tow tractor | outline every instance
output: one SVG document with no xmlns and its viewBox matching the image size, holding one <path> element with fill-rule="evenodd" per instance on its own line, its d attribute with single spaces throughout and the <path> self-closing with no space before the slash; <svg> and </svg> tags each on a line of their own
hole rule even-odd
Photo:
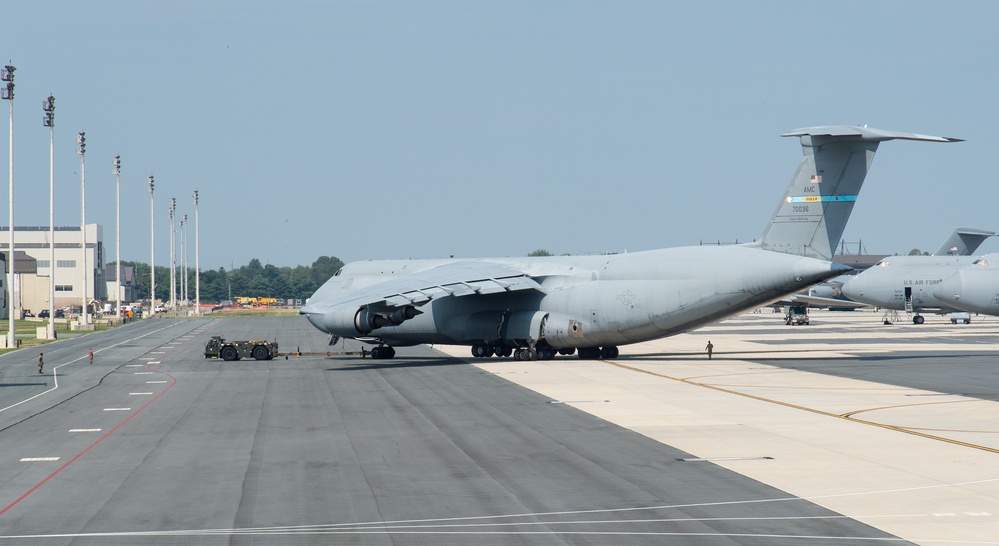
<svg viewBox="0 0 999 546">
<path fill-rule="evenodd" d="M 278 355 L 278 343 L 264 340 L 232 341 L 225 340 L 223 336 L 212 336 L 205 346 L 205 358 L 220 358 L 226 361 L 236 361 L 242 358 L 253 358 L 257 360 L 270 360 Z"/>
</svg>

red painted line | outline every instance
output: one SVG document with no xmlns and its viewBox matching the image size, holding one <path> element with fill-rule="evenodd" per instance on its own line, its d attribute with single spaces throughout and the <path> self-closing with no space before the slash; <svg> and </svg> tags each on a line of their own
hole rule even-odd
<svg viewBox="0 0 999 546">
<path fill-rule="evenodd" d="M 172 380 L 171 384 L 159 394 L 133 413 L 127 418 L 53 472 L 18 498 L 2 509 L 0 509 L 0 517 L 4 514 L 40 488 L 49 481 L 83 456 L 122 427 L 137 415 L 143 411 L 176 385 L 176 378 L 164 372 L 152 370 L 151 365 L 147 365 L 147 369 L 166 376 Z"/>
</svg>

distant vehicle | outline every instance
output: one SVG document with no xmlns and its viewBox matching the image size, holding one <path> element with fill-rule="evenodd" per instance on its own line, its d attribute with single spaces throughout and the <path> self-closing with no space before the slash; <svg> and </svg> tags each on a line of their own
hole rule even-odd
<svg viewBox="0 0 999 546">
<path fill-rule="evenodd" d="M 48 309 L 44 309 L 37 314 L 38 318 L 49 318 L 50 314 Z"/>
<path fill-rule="evenodd" d="M 30 310 L 24 310 L 22 314 L 22 318 L 24 318 L 35 317 L 34 313 Z"/>
<path fill-rule="evenodd" d="M 807 305 L 797 305 L 788 307 L 788 312 L 785 318 L 785 325 L 809 325 L 809 319 L 807 311 Z"/>
<path fill-rule="evenodd" d="M 953 312 L 950 316 L 951 323 L 954 324 L 961 323 L 966 324 L 970 324 L 971 318 L 970 313 L 966 312 Z"/>
<path fill-rule="evenodd" d="M 157 313 L 166 312 L 166 308 L 162 305 L 159 305 L 154 308 L 154 312 Z"/>
<path fill-rule="evenodd" d="M 205 346 L 205 358 L 220 358 L 226 361 L 233 361 L 251 357 L 257 360 L 269 360 L 278 355 L 278 343 L 261 340 L 239 341 L 227 341 L 221 336 L 212 336 Z"/>
</svg>

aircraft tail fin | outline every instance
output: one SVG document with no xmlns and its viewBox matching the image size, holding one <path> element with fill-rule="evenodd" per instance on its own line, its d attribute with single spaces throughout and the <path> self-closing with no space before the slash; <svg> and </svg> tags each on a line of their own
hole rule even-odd
<svg viewBox="0 0 999 546">
<path fill-rule="evenodd" d="M 993 231 L 988 231 L 970 228 L 956 228 L 950 236 L 933 254 L 937 256 L 956 255 L 967 256 L 972 255 L 987 238 L 997 234 Z"/>
<path fill-rule="evenodd" d="M 785 194 L 763 235 L 760 245 L 763 249 L 830 260 L 843 232 L 880 142 L 895 139 L 946 142 L 961 141 L 957 139 L 875 129 L 864 126 L 823 126 L 798 129 L 781 136 L 799 136 L 804 156 Z"/>
</svg>

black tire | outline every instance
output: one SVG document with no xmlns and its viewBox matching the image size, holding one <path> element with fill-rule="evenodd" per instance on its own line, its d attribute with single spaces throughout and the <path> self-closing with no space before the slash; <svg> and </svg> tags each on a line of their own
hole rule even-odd
<svg viewBox="0 0 999 546">
<path fill-rule="evenodd" d="M 270 356 L 269 350 L 265 346 L 259 345 L 254 347 L 252 351 L 252 357 L 256 360 L 269 360 Z"/>
<path fill-rule="evenodd" d="M 219 355 L 223 360 L 228 361 L 232 361 L 239 360 L 239 355 L 235 348 L 230 346 L 227 346 L 220 349 Z"/>
<path fill-rule="evenodd" d="M 913 323 L 918 325 L 923 324 L 925 319 L 921 315 L 917 315 L 913 317 Z"/>
</svg>

